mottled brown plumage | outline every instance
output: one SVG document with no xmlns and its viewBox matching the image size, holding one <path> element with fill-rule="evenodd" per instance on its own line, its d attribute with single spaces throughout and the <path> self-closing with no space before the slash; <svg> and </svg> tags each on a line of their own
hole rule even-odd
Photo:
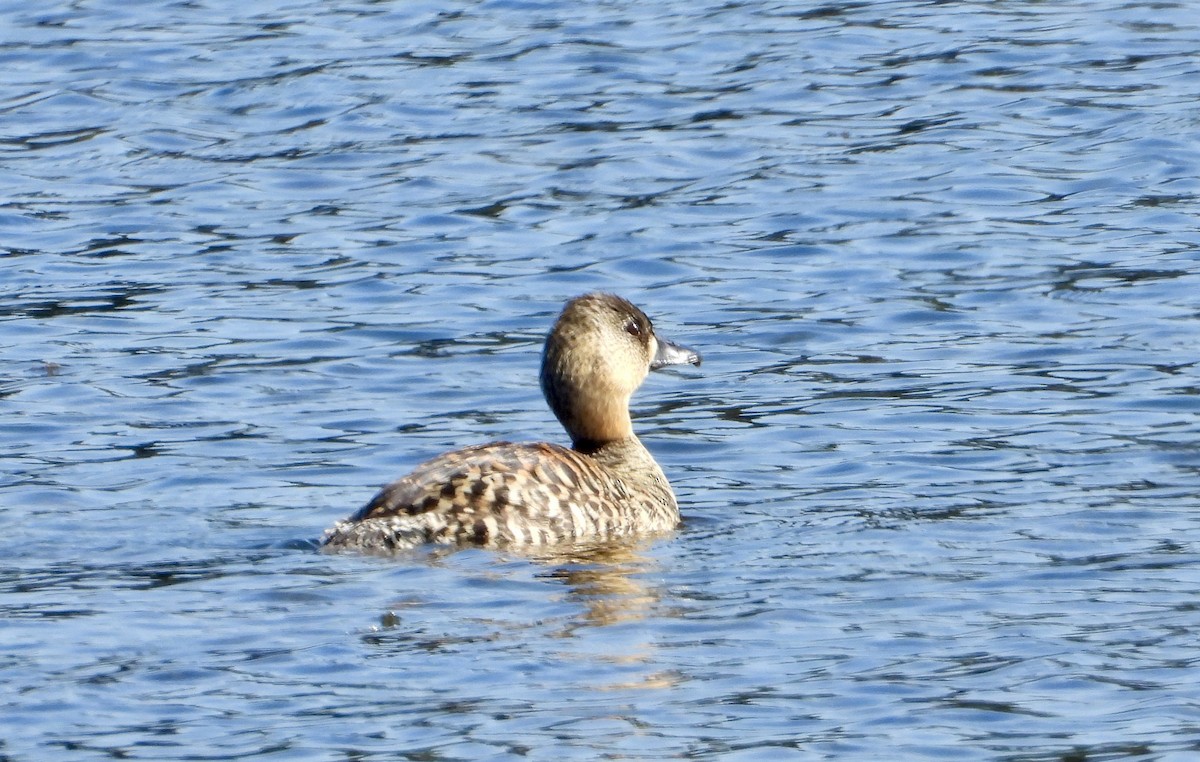
<svg viewBox="0 0 1200 762">
<path fill-rule="evenodd" d="M 648 317 L 628 301 L 610 294 L 587 294 L 568 303 L 549 334 L 543 355 L 541 384 L 548 403 L 572 439 L 573 450 L 552 444 L 493 442 L 440 455 L 418 466 L 413 472 L 384 488 L 362 509 L 326 532 L 322 543 L 328 547 L 385 550 L 406 548 L 429 542 L 497 546 L 548 545 L 670 530 L 680 521 L 676 499 L 660 467 L 632 431 L 628 402 L 650 369 L 678 363 L 700 364 L 699 354 L 657 338 Z"/>
</svg>

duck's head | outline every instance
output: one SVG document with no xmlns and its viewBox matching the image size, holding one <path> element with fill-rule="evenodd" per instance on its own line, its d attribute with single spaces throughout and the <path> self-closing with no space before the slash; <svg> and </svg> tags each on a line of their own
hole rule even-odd
<svg viewBox="0 0 1200 762">
<path fill-rule="evenodd" d="M 701 356 L 695 351 L 672 343 L 656 336 L 651 321 L 641 310 L 623 298 L 608 293 L 591 293 L 573 299 L 567 303 L 547 338 L 541 367 L 541 387 L 549 405 L 576 445 L 596 445 L 633 436 L 628 407 L 631 396 L 644 380 L 649 370 L 677 364 L 701 365 Z"/>
</svg>

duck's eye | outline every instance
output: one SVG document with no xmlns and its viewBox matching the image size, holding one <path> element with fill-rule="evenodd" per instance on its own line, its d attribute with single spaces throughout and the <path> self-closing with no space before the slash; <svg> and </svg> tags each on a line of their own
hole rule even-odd
<svg viewBox="0 0 1200 762">
<path fill-rule="evenodd" d="M 641 337 L 642 333 L 641 328 L 635 319 L 630 319 L 625 325 L 626 332 L 635 337 Z"/>
</svg>

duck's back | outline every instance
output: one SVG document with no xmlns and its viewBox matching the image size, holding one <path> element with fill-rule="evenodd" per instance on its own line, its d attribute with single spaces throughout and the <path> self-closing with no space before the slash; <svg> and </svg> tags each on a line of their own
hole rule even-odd
<svg viewBox="0 0 1200 762">
<path fill-rule="evenodd" d="M 589 455 L 548 443 L 519 444 L 496 442 L 443 454 L 418 466 L 413 472 L 384 488 L 359 512 L 328 530 L 323 543 L 330 546 L 385 550 L 410 547 L 428 542 L 493 545 L 544 545 L 672 529 L 678 521 L 678 511 L 668 486 L 665 498 L 637 488 Z"/>
</svg>

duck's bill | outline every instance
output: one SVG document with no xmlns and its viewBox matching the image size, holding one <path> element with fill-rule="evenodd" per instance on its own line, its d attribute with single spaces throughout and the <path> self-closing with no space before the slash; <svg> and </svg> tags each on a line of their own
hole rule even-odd
<svg viewBox="0 0 1200 762">
<path fill-rule="evenodd" d="M 695 350 L 671 342 L 661 338 L 657 338 L 657 350 L 650 366 L 653 371 L 667 366 L 689 364 L 700 367 L 702 359 L 700 354 Z"/>
</svg>

